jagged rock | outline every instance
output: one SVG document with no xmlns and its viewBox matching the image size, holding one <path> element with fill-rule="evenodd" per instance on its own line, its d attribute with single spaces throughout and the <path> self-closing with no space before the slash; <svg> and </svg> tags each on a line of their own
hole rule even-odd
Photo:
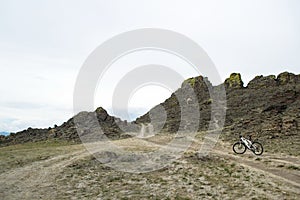
<svg viewBox="0 0 300 200">
<path fill-rule="evenodd" d="M 254 133 L 259 132 L 272 138 L 277 137 L 283 133 L 295 134 L 299 132 L 300 114 L 300 87 L 298 79 L 299 75 L 295 75 L 288 73 L 283 73 L 276 79 L 274 75 L 264 77 L 259 75 L 251 81 L 246 88 L 243 88 L 243 83 L 239 74 L 234 73 L 224 83 L 227 93 L 227 103 L 226 118 L 224 132 L 241 133 Z M 174 93 L 183 93 L 183 89 L 187 83 L 193 86 L 198 98 L 200 117 L 199 131 L 203 131 L 207 130 L 211 114 L 211 104 L 213 101 L 210 96 L 206 83 L 197 88 L 197 81 L 205 80 L 201 77 L 196 77 L 185 81 L 181 88 Z M 176 95 L 173 95 L 162 104 L 167 113 L 167 121 L 162 131 L 171 132 L 177 132 L 180 122 L 180 107 L 176 99 Z M 150 123 L 150 119 L 147 112 L 147 114 L 137 119 L 136 123 Z M 212 87 L 211 91 L 219 93 L 221 85 Z M 281 81 L 280 85 L 277 81 Z"/>
<path fill-rule="evenodd" d="M 277 83 L 276 76 L 272 75 L 268 76 L 265 76 L 265 77 L 261 75 L 262 76 L 257 76 L 252 80 L 248 83 L 247 88 L 252 89 L 260 89 L 268 87 L 273 87 L 277 86 Z"/>
<path fill-rule="evenodd" d="M 282 72 L 284 73 L 279 74 L 277 78 L 278 83 L 282 85 L 287 84 L 295 84 L 300 83 L 300 75 L 296 75 L 292 73 L 286 72 Z"/>
<path fill-rule="evenodd" d="M 129 137 L 129 135 L 125 134 L 124 135 L 124 131 L 138 131 L 139 126 L 135 124 L 124 122 L 118 118 L 113 117 L 109 115 L 104 109 L 100 107 L 94 112 L 81 112 L 72 118 L 65 122 L 60 126 L 56 126 L 53 128 L 41 129 L 29 128 L 26 130 L 13 134 L 9 136 L 0 138 L 0 146 L 23 143 L 28 142 L 35 142 L 50 139 L 57 138 L 55 139 L 71 140 L 77 142 L 81 142 L 83 138 L 85 142 L 94 142 L 97 140 L 103 139 L 104 135 L 111 139 L 116 139 Z M 84 124 L 83 128 L 77 129 L 74 122 L 74 118 L 76 118 L 77 125 Z M 93 119 L 97 119 L 96 121 Z"/>
<path fill-rule="evenodd" d="M 21 131 L 17 133 L 11 133 L 10 135 L 3 138 L 0 138 L 0 146 L 14 144 L 30 142 L 34 142 L 46 140 L 49 138 L 50 134 L 48 129 L 35 129 L 30 127 L 26 130 Z"/>
<path fill-rule="evenodd" d="M 204 131 L 208 129 L 211 118 L 212 109 L 212 105 L 216 103 L 212 97 L 211 93 L 215 95 L 221 92 L 221 88 L 226 88 L 226 116 L 224 132 L 236 134 L 241 133 L 245 134 L 258 132 L 271 138 L 275 138 L 281 136 L 282 134 L 287 135 L 299 134 L 300 130 L 300 76 L 285 72 L 276 76 L 257 76 L 244 88 L 240 73 L 234 73 L 222 84 L 218 86 L 212 86 L 210 82 L 204 77 L 200 76 L 186 80 L 178 90 L 162 103 L 156 106 L 144 115 L 138 118 L 133 122 L 127 122 L 115 117 L 111 116 L 101 107 L 94 112 L 82 112 L 75 116 L 89 126 L 85 129 L 77 130 L 73 118 L 59 126 L 49 129 L 37 129 L 31 128 L 5 137 L 0 135 L 0 145 L 16 144 L 25 142 L 46 140 L 52 138 L 72 140 L 80 142 L 79 135 L 87 138 L 92 141 L 96 138 L 99 138 L 99 123 L 104 135 L 112 139 L 117 139 L 131 136 L 125 132 L 138 132 L 142 123 L 146 124 L 151 122 L 151 114 L 158 114 L 155 120 L 164 124 L 153 125 L 155 129 L 159 127 L 163 127 L 161 131 L 173 133 L 177 132 L 181 123 L 187 127 L 194 123 L 199 123 L 199 131 Z M 182 107 L 187 108 L 192 105 L 199 105 L 200 118 L 191 118 L 187 121 L 182 121 L 181 117 Z M 194 90 L 196 97 L 189 96 L 189 90 Z M 179 102 L 178 97 L 184 101 Z M 163 110 L 167 116 L 162 115 Z M 96 117 L 97 121 L 92 121 Z"/>
<path fill-rule="evenodd" d="M 225 81 L 225 88 L 228 89 L 243 88 L 243 81 L 242 81 L 240 73 L 232 73 L 229 78 L 228 77 Z"/>
<path fill-rule="evenodd" d="M 98 108 L 97 108 L 95 112 L 96 112 L 98 119 L 104 121 L 107 119 L 108 115 L 109 114 L 105 111 L 107 110 L 105 110 L 101 107 L 100 107 Z"/>
</svg>

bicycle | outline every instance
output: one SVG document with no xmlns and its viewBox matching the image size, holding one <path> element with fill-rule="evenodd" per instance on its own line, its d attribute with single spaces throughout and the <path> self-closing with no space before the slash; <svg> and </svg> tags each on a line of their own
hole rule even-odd
<svg viewBox="0 0 300 200">
<path fill-rule="evenodd" d="M 247 139 L 244 137 L 240 135 L 240 141 L 237 142 L 233 144 L 233 151 L 237 154 L 241 154 L 245 153 L 247 149 L 251 150 L 255 155 L 262 155 L 263 151 L 263 145 L 256 141 L 253 141 L 252 143 L 251 136 Z"/>
</svg>

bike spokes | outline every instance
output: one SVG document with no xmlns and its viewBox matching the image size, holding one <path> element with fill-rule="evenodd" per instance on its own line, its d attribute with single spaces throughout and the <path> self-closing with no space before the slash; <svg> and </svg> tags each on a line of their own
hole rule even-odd
<svg viewBox="0 0 300 200">
<path fill-rule="evenodd" d="M 263 147 L 260 143 L 256 142 L 253 142 L 252 146 L 252 150 L 255 155 L 261 155 L 263 152 Z"/>
<path fill-rule="evenodd" d="M 243 143 L 239 142 L 238 142 L 234 144 L 233 147 L 233 151 L 238 154 L 241 154 L 245 153 L 246 149 L 246 147 Z"/>
</svg>

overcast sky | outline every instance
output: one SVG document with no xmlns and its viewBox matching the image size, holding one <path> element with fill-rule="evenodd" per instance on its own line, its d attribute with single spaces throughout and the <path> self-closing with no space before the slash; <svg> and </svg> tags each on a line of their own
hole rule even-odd
<svg viewBox="0 0 300 200">
<path fill-rule="evenodd" d="M 0 0 L 0 112 L 0 131 L 18 131 L 29 127 L 47 127 L 62 123 L 73 115 L 73 93 L 75 81 L 80 68 L 87 57 L 98 45 L 112 37 L 123 32 L 141 28 L 160 28 L 172 30 L 184 34 L 196 42 L 204 49 L 214 62 L 223 80 L 233 72 L 240 72 L 245 83 L 258 75 L 278 74 L 284 70 L 299 74 L 300 62 L 299 56 L 300 48 L 300 4 L 298 0 L 209 0 L 205 1 L 197 0 L 101 0 L 90 1 L 64 0 L 25 0 Z M 162 101 L 170 95 L 170 91 L 157 87 L 147 87 L 137 92 L 132 98 L 130 105 L 131 119 L 144 112 L 152 106 Z M 123 66 L 137 66 L 143 64 L 162 63 L 175 66 L 184 66 L 184 62 L 163 53 L 147 52 L 129 56 L 118 61 L 114 67 Z M 112 70 L 103 81 L 104 89 L 96 93 L 95 107 L 101 106 L 110 111 L 111 99 L 111 93 L 120 75 L 116 74 L 117 70 Z M 193 70 L 186 70 L 185 77 L 193 76 Z"/>
</svg>

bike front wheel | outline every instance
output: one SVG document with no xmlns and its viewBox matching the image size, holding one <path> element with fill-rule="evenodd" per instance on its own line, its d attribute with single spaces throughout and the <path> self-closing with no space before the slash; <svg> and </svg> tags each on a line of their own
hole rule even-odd
<svg viewBox="0 0 300 200">
<path fill-rule="evenodd" d="M 261 144 L 258 142 L 253 142 L 252 145 L 252 150 L 255 155 L 262 155 L 263 151 L 263 147 L 262 144 Z"/>
<path fill-rule="evenodd" d="M 233 151 L 237 154 L 241 154 L 245 153 L 246 149 L 246 147 L 243 143 L 239 142 L 236 142 L 233 146 Z"/>
</svg>

